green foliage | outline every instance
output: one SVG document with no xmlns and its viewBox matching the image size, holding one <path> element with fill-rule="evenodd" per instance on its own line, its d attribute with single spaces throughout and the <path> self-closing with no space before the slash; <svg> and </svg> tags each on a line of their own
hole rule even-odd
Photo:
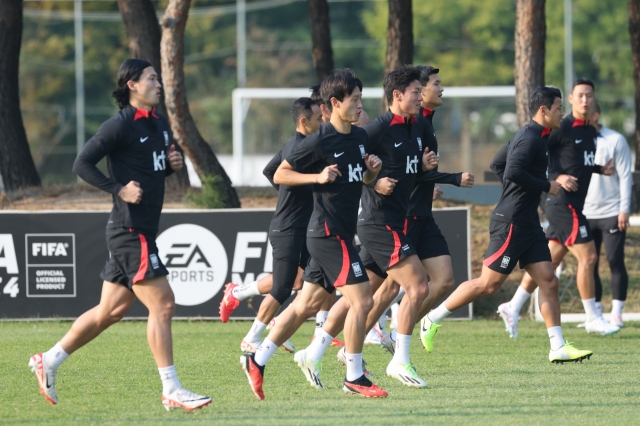
<svg viewBox="0 0 640 426">
<path fill-rule="evenodd" d="M 268 425 L 441 424 L 451 425 L 544 424 L 555 423 L 601 425 L 609 424 L 628 425 L 637 424 L 640 389 L 636 373 L 640 368 L 640 356 L 637 347 L 640 331 L 640 323 L 627 323 L 619 335 L 607 338 L 590 336 L 567 323 L 563 335 L 578 347 L 594 350 L 594 356 L 581 364 L 553 365 L 547 361 L 548 339 L 544 324 L 524 320 L 520 325 L 520 339 L 509 339 L 501 321 L 446 322 L 437 334 L 435 352 L 428 355 L 421 346 L 416 328 L 411 344 L 412 360 L 421 376 L 427 380 L 430 389 L 407 388 L 384 374 L 391 356 L 374 345 L 365 345 L 364 354 L 375 383 L 389 391 L 389 398 L 376 400 L 344 395 L 341 386 L 346 369 L 335 361 L 338 348 L 330 347 L 326 353 L 321 377 L 326 388 L 320 392 L 309 385 L 290 355 L 279 349 L 266 367 L 264 391 L 267 399 L 259 402 L 252 394 L 245 375 L 238 364 L 240 342 L 251 322 L 173 322 L 175 362 L 181 383 L 189 390 L 214 397 L 212 404 L 193 413 L 178 411 L 166 412 L 161 405 L 161 382 L 147 343 L 145 322 L 124 322 L 111 327 L 90 344 L 71 355 L 59 369 L 56 382 L 59 404 L 52 408 L 39 393 L 36 380 L 26 367 L 29 357 L 52 346 L 70 327 L 70 322 L 1 323 L 0 374 L 2 378 L 0 416 L 3 424 L 46 425 L 173 425 L 177 424 Z M 299 350 L 308 345 L 314 329 L 314 323 L 306 323 L 291 339 Z"/>
<path fill-rule="evenodd" d="M 227 198 L 221 188 L 222 178 L 218 175 L 205 175 L 200 177 L 202 184 L 200 189 L 190 188 L 185 196 L 185 201 L 193 207 L 211 209 L 224 208 L 227 204 Z"/>
</svg>

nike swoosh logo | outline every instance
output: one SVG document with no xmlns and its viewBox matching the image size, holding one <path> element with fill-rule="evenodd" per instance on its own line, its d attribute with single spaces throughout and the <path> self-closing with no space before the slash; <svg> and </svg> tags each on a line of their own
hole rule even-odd
<svg viewBox="0 0 640 426">
<path fill-rule="evenodd" d="M 334 153 L 334 157 L 337 158 L 344 154 L 344 152 L 340 153 Z"/>
<path fill-rule="evenodd" d="M 396 147 L 399 147 L 403 142 L 401 142 L 397 144 L 394 143 L 395 148 Z"/>
<path fill-rule="evenodd" d="M 140 142 L 143 143 L 149 138 L 147 137 L 143 138 L 140 138 Z"/>
<path fill-rule="evenodd" d="M 619 232 L 619 229 L 613 229 L 609 230 L 610 234 L 613 234 Z"/>
<path fill-rule="evenodd" d="M 575 143 L 578 144 L 582 142 L 582 140 L 576 140 Z"/>
<path fill-rule="evenodd" d="M 49 389 L 53 386 L 51 384 L 50 386 L 48 379 L 49 379 L 48 374 L 47 375 L 45 371 L 46 382 L 46 386 L 48 390 Z"/>
</svg>

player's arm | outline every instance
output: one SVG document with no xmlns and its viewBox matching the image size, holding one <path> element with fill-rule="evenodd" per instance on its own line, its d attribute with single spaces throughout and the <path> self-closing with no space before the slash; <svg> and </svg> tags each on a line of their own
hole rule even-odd
<svg viewBox="0 0 640 426">
<path fill-rule="evenodd" d="M 620 211 L 618 217 L 618 226 L 621 231 L 625 231 L 629 224 L 629 219 L 631 207 L 632 189 L 633 182 L 631 164 L 631 152 L 628 144 L 625 138 L 620 136 L 616 145 L 614 153 L 615 165 L 616 172 L 619 178 L 620 186 Z"/>
<path fill-rule="evenodd" d="M 494 158 L 490 165 L 490 169 L 496 174 L 501 182 L 503 182 L 503 177 L 507 161 L 507 154 L 509 147 L 509 142 L 500 149 Z"/>
<path fill-rule="evenodd" d="M 363 175 L 363 183 L 368 184 L 372 183 L 376 178 L 380 170 L 381 170 L 382 162 L 376 155 L 372 154 L 365 154 L 365 158 L 364 158 L 367 169 Z"/>
<path fill-rule="evenodd" d="M 274 177 L 274 183 L 280 185 L 298 186 L 312 184 L 321 184 L 332 183 L 338 176 L 342 176 L 337 164 L 333 164 L 325 167 L 320 173 L 302 173 L 323 160 L 322 149 L 319 138 L 317 134 L 312 134 L 301 141 L 287 157 L 282 162 L 276 171 Z"/>
<path fill-rule="evenodd" d="M 182 154 L 177 150 L 175 144 L 172 144 L 169 149 L 168 157 L 169 163 L 169 167 L 165 167 L 165 176 L 167 177 L 177 171 L 181 170 L 184 166 L 184 162 Z"/>
<path fill-rule="evenodd" d="M 521 139 L 511 143 L 515 143 L 506 162 L 503 179 L 508 179 L 526 189 L 533 190 L 540 190 L 544 192 L 551 193 L 551 183 L 545 179 L 539 179 L 530 174 L 526 169 L 532 162 L 536 155 L 536 151 L 534 141 L 525 139 Z"/>
<path fill-rule="evenodd" d="M 592 166 L 592 173 L 602 174 L 603 175 L 608 176 L 612 176 L 615 172 L 615 165 L 613 164 L 611 159 L 604 165 L 596 165 Z"/>
<path fill-rule="evenodd" d="M 272 158 L 264 169 L 263 174 L 269 181 L 276 190 L 279 190 L 279 185 L 274 182 L 274 176 L 279 166 L 282 162 L 283 158 L 282 157 L 282 150 L 275 154 L 273 158 Z"/>
</svg>

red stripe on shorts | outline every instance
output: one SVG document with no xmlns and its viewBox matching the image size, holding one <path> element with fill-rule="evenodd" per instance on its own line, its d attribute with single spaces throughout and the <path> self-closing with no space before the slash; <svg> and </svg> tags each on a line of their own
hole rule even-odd
<svg viewBox="0 0 640 426">
<path fill-rule="evenodd" d="M 579 222 L 576 210 L 569 204 L 568 206 L 572 213 L 573 220 L 572 221 L 572 230 L 570 235 L 565 242 L 564 245 L 566 247 L 572 246 L 575 242 L 577 238 L 578 230 L 579 226 Z"/>
<path fill-rule="evenodd" d="M 341 271 L 339 275 L 334 284 L 334 287 L 338 287 L 343 286 L 346 284 L 348 276 L 350 265 L 350 260 L 346 242 L 339 237 L 341 236 L 336 236 L 341 243 L 342 253 L 342 266 Z"/>
<path fill-rule="evenodd" d="M 399 257 L 399 253 L 401 246 L 400 238 L 399 237 L 396 231 L 392 230 L 391 226 L 386 225 L 386 228 L 391 231 L 394 239 L 394 249 L 392 254 L 390 258 L 389 267 L 390 268 L 396 264 L 400 261 Z"/>
<path fill-rule="evenodd" d="M 146 239 L 143 234 L 138 234 L 140 239 L 141 247 L 141 255 L 140 266 L 136 274 L 133 279 L 133 284 L 137 284 L 139 282 L 144 280 L 146 272 L 148 268 L 148 247 Z"/>
<path fill-rule="evenodd" d="M 509 233 L 507 238 L 505 242 L 499 250 L 491 256 L 483 261 L 483 265 L 488 267 L 489 266 L 499 258 L 506 250 L 507 249 L 511 239 L 512 235 L 513 228 L 513 224 L 510 224 Z"/>
<path fill-rule="evenodd" d="M 408 220 L 406 217 L 405 219 L 403 231 L 403 234 L 406 235 L 407 235 L 408 225 Z"/>
</svg>

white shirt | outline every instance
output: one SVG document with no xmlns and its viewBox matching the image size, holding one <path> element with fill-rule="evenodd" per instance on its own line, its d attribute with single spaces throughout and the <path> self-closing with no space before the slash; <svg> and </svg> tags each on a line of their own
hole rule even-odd
<svg viewBox="0 0 640 426">
<path fill-rule="evenodd" d="M 606 176 L 598 174 L 593 174 L 590 183 L 583 211 L 584 215 L 589 219 L 599 219 L 617 216 L 620 212 L 630 213 L 632 180 L 631 154 L 629 146 L 623 135 L 602 125 L 596 142 L 595 164 L 604 165 L 612 158 L 616 173 L 612 176 Z"/>
</svg>

